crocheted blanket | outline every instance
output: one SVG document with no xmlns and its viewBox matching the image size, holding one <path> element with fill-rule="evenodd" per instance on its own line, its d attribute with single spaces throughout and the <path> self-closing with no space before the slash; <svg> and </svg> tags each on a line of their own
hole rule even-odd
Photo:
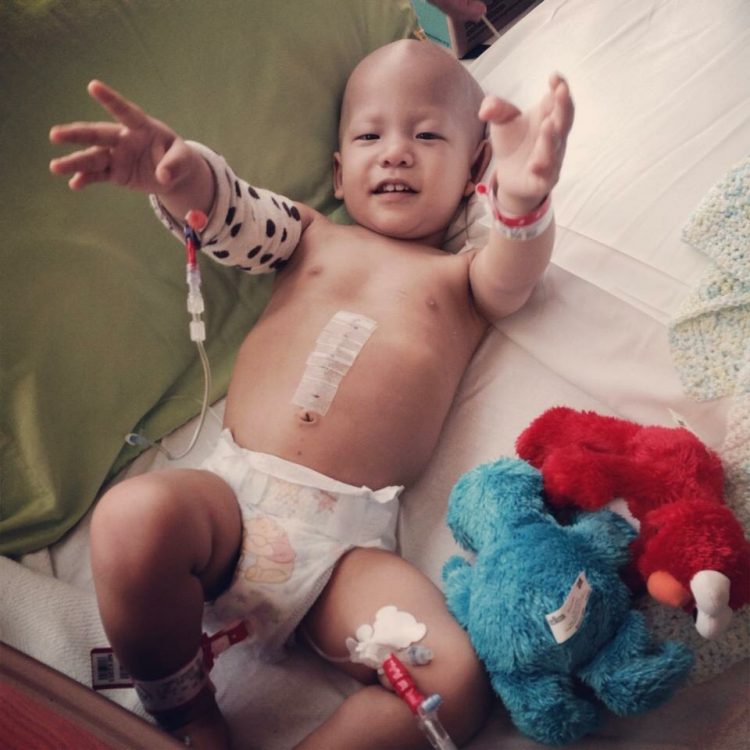
<svg viewBox="0 0 750 750">
<path fill-rule="evenodd" d="M 670 344 L 674 361 L 687 394 L 701 401 L 724 396 L 731 398 L 725 441 L 720 451 L 727 482 L 726 501 L 750 535 L 750 155 L 733 168 L 706 196 L 694 212 L 683 230 L 683 239 L 714 261 L 695 289 L 689 294 L 669 328 Z M 660 635 L 679 638 L 694 647 L 696 656 L 696 677 L 700 679 L 711 675 L 750 654 L 750 606 L 736 614 L 730 630 L 714 642 L 701 642 L 664 608 L 650 612 Z"/>
<path fill-rule="evenodd" d="M 688 297 L 670 327 L 670 339 L 674 360 L 687 393 L 701 400 L 736 394 L 747 388 L 749 379 L 746 373 L 750 359 L 750 156 L 732 169 L 725 178 L 710 191 L 690 218 L 683 231 L 683 239 L 712 259 L 713 264 L 697 287 Z"/>
<path fill-rule="evenodd" d="M 675 319 L 670 324 L 669 336 L 674 360 L 687 394 L 701 400 L 731 395 L 734 399 L 729 415 L 728 432 L 722 456 L 731 468 L 750 472 L 750 155 L 733 168 L 707 195 L 690 218 L 683 231 L 684 240 L 711 258 L 713 263 L 695 290 L 688 296 Z"/>
</svg>

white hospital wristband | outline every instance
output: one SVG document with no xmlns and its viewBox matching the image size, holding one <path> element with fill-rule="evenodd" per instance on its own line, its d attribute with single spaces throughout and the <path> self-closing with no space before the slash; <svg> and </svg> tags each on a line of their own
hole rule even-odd
<svg viewBox="0 0 750 750">
<path fill-rule="evenodd" d="M 510 239 L 523 241 L 534 239 L 542 234 L 549 226 L 554 216 L 551 206 L 551 199 L 549 193 L 535 210 L 524 215 L 518 216 L 503 214 L 499 208 L 496 195 L 497 183 L 494 176 L 489 186 L 481 183 L 476 186 L 477 193 L 486 199 L 489 211 L 493 221 L 493 228 L 505 237 Z"/>
</svg>

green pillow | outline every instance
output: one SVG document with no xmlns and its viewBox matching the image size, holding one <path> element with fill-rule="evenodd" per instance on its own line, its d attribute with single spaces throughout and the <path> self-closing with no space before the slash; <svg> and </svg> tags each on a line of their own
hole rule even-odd
<svg viewBox="0 0 750 750">
<path fill-rule="evenodd" d="M 213 3 L 197 0 L 4 0 L 0 10 L 0 169 L 2 175 L 0 313 L 0 553 L 16 555 L 53 543 L 87 511 L 103 483 L 136 454 L 122 443 L 125 434 L 137 427 L 153 438 L 163 436 L 199 411 L 203 372 L 188 334 L 183 252 L 152 215 L 145 196 L 101 185 L 72 194 L 63 179 L 48 174 L 48 160 L 62 152 L 47 142 L 51 124 L 108 117 L 86 94 L 86 83 L 96 77 L 106 81 L 185 136 L 213 146 L 247 179 L 343 219 L 332 193 L 330 174 L 340 96 L 349 71 L 370 50 L 414 32 L 415 22 L 409 0 L 297 0 L 288 2 L 229 0 Z M 202 260 L 208 326 L 207 349 L 214 377 L 213 400 L 224 394 L 237 347 L 267 301 L 272 277 L 251 277 Z"/>
</svg>

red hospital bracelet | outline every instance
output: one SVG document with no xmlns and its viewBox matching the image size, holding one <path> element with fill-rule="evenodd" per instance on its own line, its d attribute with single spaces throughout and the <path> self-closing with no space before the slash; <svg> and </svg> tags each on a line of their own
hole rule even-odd
<svg viewBox="0 0 750 750">
<path fill-rule="evenodd" d="M 481 183 L 476 186 L 476 192 L 487 200 L 494 228 L 505 237 L 516 240 L 530 240 L 536 238 L 544 232 L 552 221 L 553 215 L 551 208 L 551 199 L 549 193 L 538 207 L 528 214 L 517 216 L 504 215 L 497 204 L 496 193 L 496 182 L 494 178 L 490 186 Z"/>
</svg>

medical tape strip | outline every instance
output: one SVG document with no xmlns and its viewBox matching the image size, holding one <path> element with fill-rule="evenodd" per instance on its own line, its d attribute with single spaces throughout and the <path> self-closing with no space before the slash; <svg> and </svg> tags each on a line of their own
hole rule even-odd
<svg viewBox="0 0 750 750">
<path fill-rule="evenodd" d="M 293 397 L 293 403 L 302 408 L 325 416 L 329 409 L 341 382 L 377 326 L 375 321 L 364 316 L 346 311 L 338 311 L 325 326 L 316 340 L 316 349 L 308 356 L 302 378 Z"/>
</svg>

